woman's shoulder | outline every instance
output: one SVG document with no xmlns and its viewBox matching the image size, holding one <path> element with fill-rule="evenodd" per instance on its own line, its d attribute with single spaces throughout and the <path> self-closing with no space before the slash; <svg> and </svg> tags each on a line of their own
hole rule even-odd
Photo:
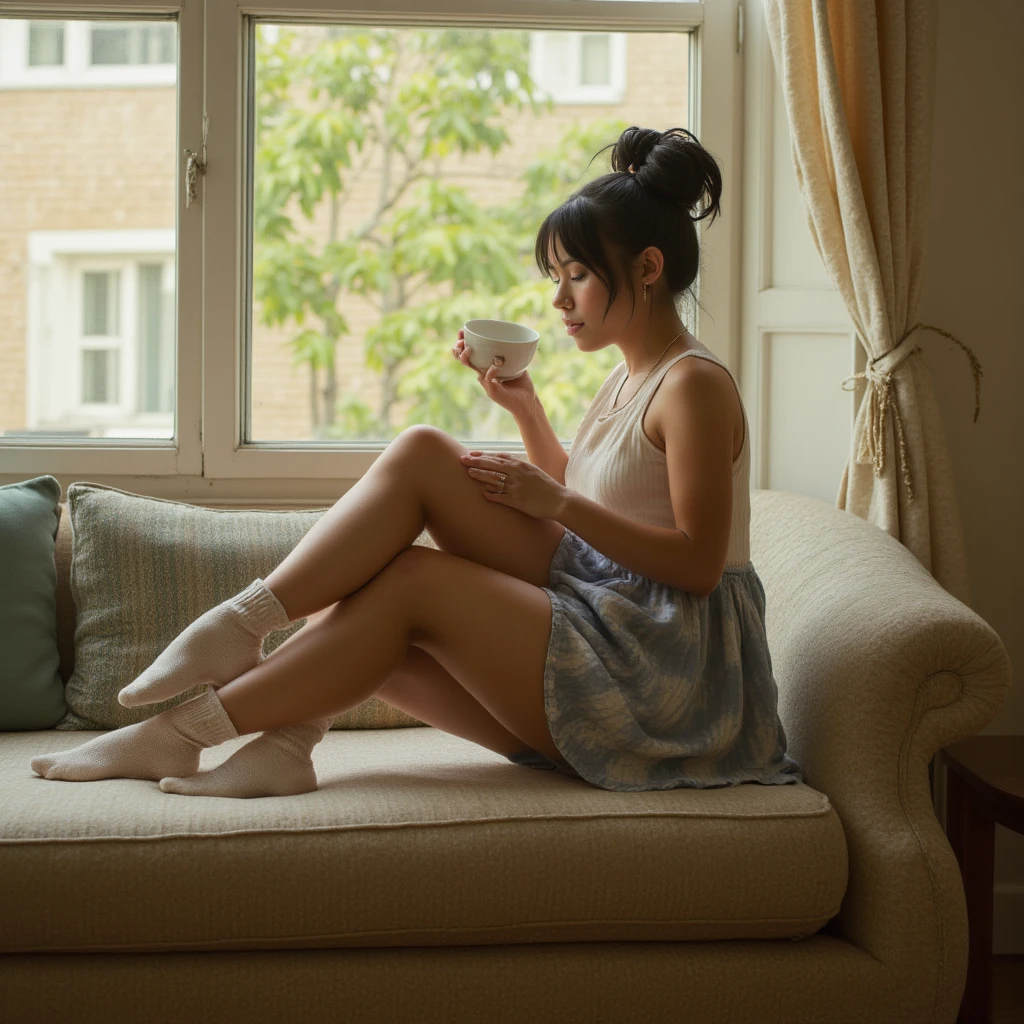
<svg viewBox="0 0 1024 1024">
<path fill-rule="evenodd" d="M 694 380 L 703 378 L 710 386 L 720 390 L 724 400 L 731 403 L 734 413 L 734 458 L 738 456 L 744 437 L 743 412 L 737 387 L 731 373 L 722 361 L 710 349 L 698 344 L 679 354 L 665 372 L 662 384 L 656 391 L 649 405 L 647 421 L 656 433 L 660 448 L 664 451 L 665 443 L 662 421 L 665 411 L 680 387 Z"/>
</svg>

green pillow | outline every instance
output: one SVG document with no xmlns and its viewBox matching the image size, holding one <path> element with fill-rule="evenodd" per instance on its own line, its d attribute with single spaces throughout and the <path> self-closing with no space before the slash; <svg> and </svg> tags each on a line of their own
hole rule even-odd
<svg viewBox="0 0 1024 1024">
<path fill-rule="evenodd" d="M 77 611 L 74 671 L 65 689 L 68 713 L 54 728 L 61 730 L 111 729 L 140 722 L 204 691 L 202 683 L 165 701 L 134 708 L 122 707 L 116 693 L 139 675 L 180 632 L 203 613 L 273 571 L 326 511 L 221 510 L 142 496 L 97 484 L 73 483 L 67 493 L 72 532 L 71 589 Z M 386 728 L 424 724 L 373 696 L 335 719 L 332 728 Z M 305 624 L 304 619 L 267 636 L 263 653 L 269 653 Z"/>
<path fill-rule="evenodd" d="M 53 476 L 42 476 L 23 482 L 0 486 L 0 645 L 0 730 L 39 730 L 52 728 L 65 714 L 64 686 L 59 673 L 59 653 L 57 643 L 55 542 L 59 519 L 60 484 Z"/>
</svg>

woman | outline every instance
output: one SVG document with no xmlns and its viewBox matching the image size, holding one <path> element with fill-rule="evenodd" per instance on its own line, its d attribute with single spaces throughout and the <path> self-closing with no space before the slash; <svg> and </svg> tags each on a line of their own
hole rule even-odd
<svg viewBox="0 0 1024 1024">
<path fill-rule="evenodd" d="M 204 682 L 213 688 L 146 721 L 110 732 L 74 749 L 32 760 L 33 770 L 49 779 L 80 781 L 112 777 L 155 779 L 165 792 L 246 797 L 306 793 L 318 785 L 309 754 L 335 717 L 374 695 L 424 722 L 482 745 L 519 764 L 558 770 L 602 788 L 623 791 L 801 781 L 799 766 L 787 755 L 764 628 L 764 591 L 749 558 L 749 437 L 743 404 L 730 371 L 686 330 L 675 303 L 696 278 L 700 258 L 694 220 L 718 214 L 722 177 L 714 160 L 686 130 L 657 131 L 631 127 L 612 146 L 612 172 L 589 182 L 546 218 L 537 236 L 536 262 L 554 281 L 553 305 L 582 352 L 617 346 L 623 355 L 586 412 L 568 459 L 547 420 L 528 374 L 500 383 L 493 367 L 477 375 L 488 396 L 515 416 L 531 460 L 469 451 L 442 431 L 421 425 L 404 431 L 271 574 L 194 621 L 118 698 L 127 707 L 162 701 Z M 198 773 L 200 749 L 256 731 L 262 734 L 211 772 Z M 308 624 L 264 660 L 260 651 L 266 634 L 307 616 Z M 425 527 L 441 550 L 411 546 Z M 469 362 L 461 331 L 453 355 Z"/>
</svg>

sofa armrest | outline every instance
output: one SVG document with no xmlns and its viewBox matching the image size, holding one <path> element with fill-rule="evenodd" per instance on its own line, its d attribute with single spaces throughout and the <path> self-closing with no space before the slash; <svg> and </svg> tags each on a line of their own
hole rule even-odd
<svg viewBox="0 0 1024 1024">
<path fill-rule="evenodd" d="M 922 1019 L 954 1019 L 966 975 L 967 951 L 966 906 L 958 865 L 935 814 L 929 787 L 928 764 L 939 749 L 982 729 L 993 719 L 1009 692 L 1011 670 L 1007 652 L 993 628 L 945 590 L 900 542 L 866 521 L 814 499 L 777 491 L 751 492 L 751 555 L 766 592 L 766 625 L 782 720 L 792 756 L 802 765 L 806 784 L 828 795 L 842 821 L 849 850 L 849 884 L 841 909 L 830 927 L 886 965 L 933 1007 Z"/>
</svg>

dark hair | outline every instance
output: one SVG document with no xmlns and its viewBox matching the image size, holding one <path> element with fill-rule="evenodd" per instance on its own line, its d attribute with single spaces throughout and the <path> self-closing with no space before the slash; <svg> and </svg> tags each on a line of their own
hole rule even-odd
<svg viewBox="0 0 1024 1024">
<path fill-rule="evenodd" d="M 595 158 L 610 147 L 612 171 L 585 184 L 546 217 L 538 232 L 534 255 L 541 272 L 551 276 L 550 248 L 556 240 L 569 257 L 589 268 L 610 291 L 606 313 L 616 298 L 618 277 L 612 259 L 624 268 L 625 263 L 648 246 L 655 246 L 664 254 L 664 274 L 673 296 L 683 292 L 695 281 L 699 267 L 699 249 L 694 221 L 720 215 L 721 173 L 715 160 L 689 131 L 675 127 L 664 132 L 632 126 L 626 129 L 616 142 L 595 153 Z"/>
</svg>

